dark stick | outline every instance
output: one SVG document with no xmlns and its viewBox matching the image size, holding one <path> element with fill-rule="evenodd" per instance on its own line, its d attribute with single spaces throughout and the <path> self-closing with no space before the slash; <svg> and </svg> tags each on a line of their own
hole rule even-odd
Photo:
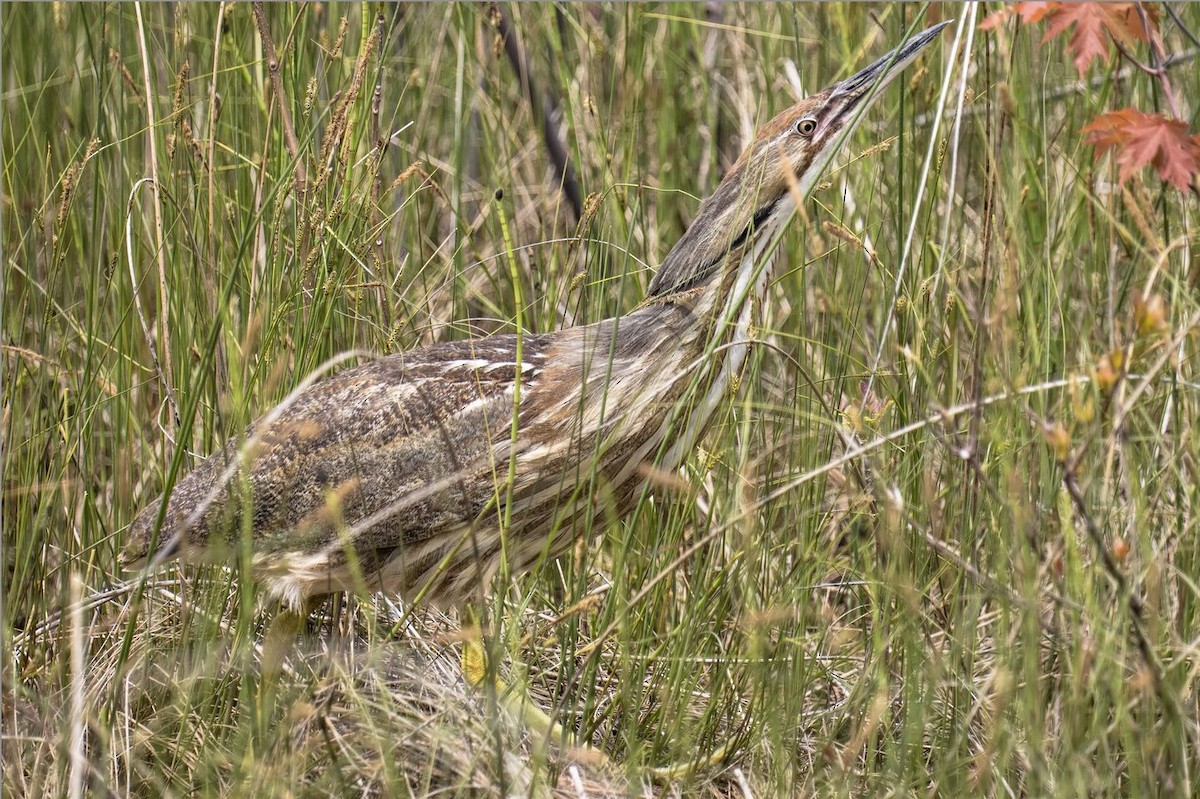
<svg viewBox="0 0 1200 799">
<path fill-rule="evenodd" d="M 307 184 L 307 177 L 304 163 L 299 154 L 299 144 L 295 132 L 287 99 L 280 76 L 280 66 L 262 2 L 258 1 L 252 4 L 259 31 L 267 57 L 269 74 L 273 92 L 279 109 L 285 144 L 295 164 L 295 181 L 299 203 L 302 207 Z"/>
<path fill-rule="evenodd" d="M 572 209 L 576 224 L 582 219 L 583 203 L 577 179 L 564 145 L 553 123 L 554 104 L 548 95 L 538 91 L 529 72 L 527 60 L 506 13 L 499 5 L 493 5 L 493 18 L 503 42 L 506 56 L 517 73 L 535 116 L 540 116 L 543 138 L 551 159 L 560 187 Z"/>
<path fill-rule="evenodd" d="M 1130 585 L 1110 549 L 1099 526 L 1089 513 L 1085 498 L 1077 478 L 1074 461 L 1063 464 L 1063 484 L 1082 523 L 1100 558 L 1105 571 L 1116 587 L 1118 596 L 1124 596 L 1130 616 L 1132 637 L 1145 666 L 1150 673 L 1155 692 L 1167 713 L 1176 721 L 1181 717 L 1176 698 L 1169 692 L 1164 682 L 1163 670 L 1145 628 L 1147 623 L 1145 605 L 1136 588 Z"/>
</svg>

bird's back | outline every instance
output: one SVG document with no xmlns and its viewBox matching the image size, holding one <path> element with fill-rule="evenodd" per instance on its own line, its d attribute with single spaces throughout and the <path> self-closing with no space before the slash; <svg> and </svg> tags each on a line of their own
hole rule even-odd
<svg viewBox="0 0 1200 799">
<path fill-rule="evenodd" d="M 163 498 L 143 509 L 133 521 L 122 560 L 126 568 L 135 568 L 157 555 L 225 564 L 245 535 L 255 567 L 275 592 L 293 599 L 350 587 L 351 572 L 377 577 L 385 562 L 404 550 L 410 563 L 402 571 L 415 575 L 425 570 L 411 560 L 430 556 L 421 545 L 446 531 L 470 526 L 494 502 L 496 480 L 479 478 L 496 470 L 492 462 L 496 443 L 507 442 L 513 419 L 515 383 L 535 380 L 549 336 L 524 336 L 522 366 L 514 363 L 515 336 L 495 336 L 481 341 L 444 343 L 379 359 L 318 382 L 281 408 L 250 425 L 244 437 L 233 439 L 180 480 L 171 492 L 160 533 L 154 536 Z M 228 469 L 241 456 L 241 469 Z M 387 585 L 404 592 L 409 586 Z"/>
<path fill-rule="evenodd" d="M 310 596 L 355 589 L 394 591 L 410 597 L 428 594 L 441 603 L 457 601 L 485 582 L 507 556 L 515 574 L 563 551 L 587 525 L 576 517 L 598 502 L 616 520 L 634 503 L 644 463 L 655 463 L 677 424 L 679 398 L 712 361 L 697 358 L 708 331 L 696 295 L 689 299 L 653 303 L 626 316 L 551 334 L 522 336 L 518 365 L 516 336 L 500 335 L 474 341 L 444 343 L 379 359 L 318 382 L 255 423 L 179 481 L 170 494 L 160 533 L 155 536 L 162 498 L 145 508 L 134 520 L 122 560 L 126 568 L 176 557 L 189 561 L 232 564 L 239 544 L 246 543 L 255 575 L 272 592 L 298 607 Z"/>
</svg>

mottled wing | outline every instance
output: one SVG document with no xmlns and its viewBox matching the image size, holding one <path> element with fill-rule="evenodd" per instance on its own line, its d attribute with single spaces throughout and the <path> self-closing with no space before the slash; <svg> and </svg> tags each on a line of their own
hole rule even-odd
<svg viewBox="0 0 1200 799">
<path fill-rule="evenodd" d="M 493 504 L 496 481 L 471 478 L 493 470 L 494 448 L 510 440 L 515 382 L 527 385 L 538 375 L 549 337 L 528 336 L 523 339 L 523 363 L 515 363 L 516 337 L 496 336 L 479 341 L 447 343 L 379 359 L 321 381 L 299 394 L 291 404 L 251 425 L 243 438 L 233 440 L 179 481 L 170 495 L 161 531 L 154 535 L 162 498 L 145 508 L 133 522 L 122 561 L 130 569 L 149 558 L 152 538 L 158 555 L 228 563 L 227 546 L 248 537 L 255 563 L 269 565 L 274 556 L 291 562 L 304 555 L 327 558 L 350 542 L 360 569 L 368 573 L 393 556 L 398 548 L 415 546 L 445 530 L 470 525 Z M 224 486 L 220 483 L 232 460 L 241 457 L 241 464 Z"/>
</svg>

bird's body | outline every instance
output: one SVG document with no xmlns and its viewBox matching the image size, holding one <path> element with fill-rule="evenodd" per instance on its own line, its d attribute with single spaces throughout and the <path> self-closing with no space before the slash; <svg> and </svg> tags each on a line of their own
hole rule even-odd
<svg viewBox="0 0 1200 799">
<path fill-rule="evenodd" d="M 348 589 L 391 591 L 448 603 L 474 598 L 505 558 L 513 574 L 561 553 L 584 532 L 589 514 L 621 518 L 637 500 L 646 465 L 670 471 L 679 465 L 712 422 L 744 365 L 753 326 L 770 278 L 769 257 L 779 232 L 879 86 L 894 77 L 941 29 L 937 25 L 856 75 L 795 105 L 767 124 L 723 180 L 658 270 L 643 304 L 627 315 L 549 334 L 497 335 L 477 340 L 441 343 L 375 360 L 313 384 L 259 421 L 183 478 L 171 492 L 165 514 L 158 500 L 135 518 L 123 560 L 128 567 L 169 557 L 228 563 L 240 542 L 248 542 L 252 569 L 270 591 L 297 608 L 311 597 Z"/>
<path fill-rule="evenodd" d="M 556 556 L 579 536 L 580 510 L 591 504 L 619 519 L 636 496 L 643 462 L 670 470 L 689 449 L 679 439 L 690 423 L 693 438 L 701 434 L 717 403 L 682 413 L 678 402 L 705 385 L 716 395 L 727 389 L 729 368 L 711 374 L 711 362 L 701 357 L 712 340 L 714 287 L 651 302 L 623 317 L 553 333 L 521 337 L 521 364 L 516 363 L 517 335 L 445 343 L 384 357 L 319 381 L 186 475 L 172 491 L 160 538 L 182 558 L 227 563 L 241 534 L 242 509 L 250 513 L 253 568 L 269 590 L 297 606 L 310 596 L 357 588 L 394 591 L 413 599 L 424 594 L 449 603 L 467 598 L 499 568 L 501 521 L 507 509 L 512 540 L 538 540 L 541 546 L 514 548 L 513 572 L 526 571 L 538 558 Z M 147 554 L 160 508 L 156 501 L 137 517 L 130 535 L 130 563 Z M 213 494 L 230 462 L 243 458 L 241 472 Z M 670 381 L 633 381 L 630 376 L 649 373 L 673 375 Z"/>
</svg>

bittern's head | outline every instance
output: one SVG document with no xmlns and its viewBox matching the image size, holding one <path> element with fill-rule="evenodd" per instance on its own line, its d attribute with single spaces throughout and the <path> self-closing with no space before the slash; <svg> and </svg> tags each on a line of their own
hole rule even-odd
<svg viewBox="0 0 1200 799">
<path fill-rule="evenodd" d="M 931 27 L 852 76 L 798 102 L 765 124 L 719 185 L 716 191 L 703 203 L 695 220 L 662 264 L 649 289 L 649 296 L 663 296 L 701 284 L 714 274 L 729 253 L 763 234 L 771 235 L 792 213 L 796 198 L 806 195 L 882 89 L 912 62 L 949 22 Z"/>
</svg>

